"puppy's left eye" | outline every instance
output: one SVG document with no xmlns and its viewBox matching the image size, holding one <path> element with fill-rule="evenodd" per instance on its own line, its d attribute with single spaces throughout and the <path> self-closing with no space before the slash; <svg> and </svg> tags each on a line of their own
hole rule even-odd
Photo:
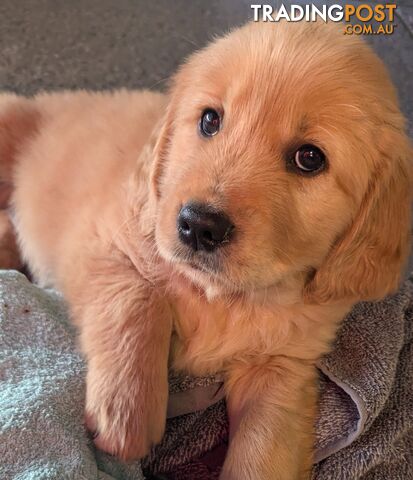
<svg viewBox="0 0 413 480">
<path fill-rule="evenodd" d="M 291 163 L 292 163 L 294 168 L 299 171 L 303 174 L 312 174 L 317 173 L 321 171 L 325 168 L 326 164 L 326 158 L 323 152 L 317 147 L 313 145 L 309 144 L 305 144 L 300 147 L 295 153 Z"/>
<path fill-rule="evenodd" d="M 200 119 L 199 126 L 200 131 L 203 136 L 209 137 L 213 136 L 217 134 L 220 128 L 221 123 L 221 119 L 219 113 L 213 109 L 209 108 L 204 110 L 202 114 Z"/>
</svg>

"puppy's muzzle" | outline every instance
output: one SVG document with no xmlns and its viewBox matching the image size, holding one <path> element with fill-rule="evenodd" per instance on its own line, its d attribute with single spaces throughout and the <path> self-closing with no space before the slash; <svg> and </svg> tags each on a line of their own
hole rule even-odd
<svg viewBox="0 0 413 480">
<path fill-rule="evenodd" d="M 188 246 L 194 251 L 201 251 L 212 252 L 226 243 L 230 242 L 233 235 L 234 227 L 227 215 L 223 212 L 214 209 L 207 205 L 193 202 L 189 202 L 182 207 L 178 215 L 177 222 L 177 228 L 180 241 L 184 244 Z"/>
</svg>

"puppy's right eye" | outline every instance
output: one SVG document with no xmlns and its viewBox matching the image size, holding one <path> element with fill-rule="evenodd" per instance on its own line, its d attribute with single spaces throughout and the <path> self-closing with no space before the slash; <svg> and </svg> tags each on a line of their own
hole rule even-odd
<svg viewBox="0 0 413 480">
<path fill-rule="evenodd" d="M 326 158 L 324 153 L 317 147 L 311 144 L 305 144 L 298 148 L 290 162 L 290 166 L 296 171 L 302 174 L 307 175 L 313 175 L 318 173 L 325 169 L 326 165 Z"/>
<path fill-rule="evenodd" d="M 221 123 L 221 119 L 219 114 L 216 110 L 208 108 L 204 110 L 201 116 L 199 124 L 199 128 L 202 135 L 206 137 L 210 137 L 216 135 L 220 128 Z"/>
</svg>

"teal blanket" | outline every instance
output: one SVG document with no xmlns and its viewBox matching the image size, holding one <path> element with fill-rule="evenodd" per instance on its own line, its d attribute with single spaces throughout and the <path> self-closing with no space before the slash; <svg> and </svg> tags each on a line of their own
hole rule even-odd
<svg viewBox="0 0 413 480">
<path fill-rule="evenodd" d="M 143 462 L 124 463 L 96 450 L 83 424 L 85 365 L 76 348 L 76 332 L 68 321 L 67 309 L 62 297 L 55 291 L 42 289 L 30 283 L 24 275 L 13 271 L 0 271 L 0 480 L 93 480 L 137 480 L 161 478 L 172 480 L 217 480 L 228 436 L 228 425 L 220 377 L 192 378 L 183 376 L 171 377 L 166 433 L 162 442 Z M 413 278 L 409 278 L 395 295 L 380 302 L 358 304 L 346 318 L 338 335 L 335 347 L 320 363 L 320 413 L 316 426 L 316 450 L 313 476 L 314 480 L 413 480 Z"/>
<path fill-rule="evenodd" d="M 0 479 L 33 480 L 52 479 L 89 480 L 130 479 L 139 480 L 144 479 L 139 462 L 128 465 L 117 462 L 109 456 L 96 451 L 83 425 L 83 407 L 85 366 L 76 349 L 76 337 L 72 327 L 68 322 L 65 305 L 58 293 L 38 288 L 17 272 L 0 271 Z"/>
</svg>

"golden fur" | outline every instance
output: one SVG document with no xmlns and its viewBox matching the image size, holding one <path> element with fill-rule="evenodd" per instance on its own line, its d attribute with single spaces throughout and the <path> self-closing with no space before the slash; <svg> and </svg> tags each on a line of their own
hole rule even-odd
<svg viewBox="0 0 413 480">
<path fill-rule="evenodd" d="M 310 477 L 317 394 L 315 362 L 329 349 L 341 319 L 357 300 L 379 298 L 396 289 L 409 250 L 411 183 L 411 151 L 393 87 L 381 62 L 359 38 L 346 36 L 334 25 L 300 23 L 248 24 L 192 56 L 176 75 L 169 95 L 141 92 L 40 94 L 31 100 L 6 94 L 0 98 L 0 171 L 4 180 L 13 182 L 13 213 L 22 253 L 38 281 L 60 287 L 68 301 L 88 365 L 86 409 L 89 427 L 98 429 L 97 446 L 126 459 L 141 457 L 162 437 L 166 414 L 168 357 L 173 367 L 199 375 L 224 371 L 231 433 L 229 451 L 220 478 L 224 480 L 302 480 Z M 176 220 L 179 208 L 191 198 L 226 211 L 237 228 L 234 240 L 210 259 L 190 258 L 177 239 Z M 324 150 L 330 162 L 327 170 L 309 179 L 287 170 L 285 159 L 290 151 L 305 143 L 314 143 Z M 224 111 L 222 130 L 213 138 L 203 139 L 196 130 L 201 113 L 206 106 Z"/>
</svg>

